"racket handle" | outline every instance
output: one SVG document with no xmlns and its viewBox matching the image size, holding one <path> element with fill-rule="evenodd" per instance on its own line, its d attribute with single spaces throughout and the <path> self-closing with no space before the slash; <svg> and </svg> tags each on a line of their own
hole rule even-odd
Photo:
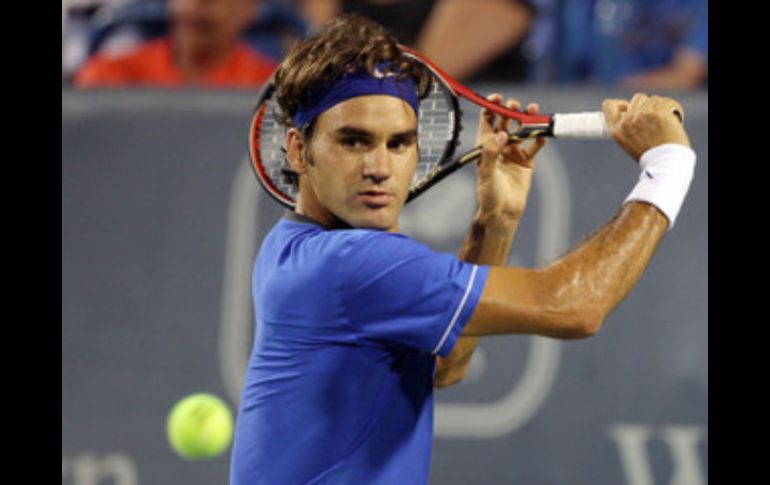
<svg viewBox="0 0 770 485">
<path fill-rule="evenodd" d="M 570 138 L 599 139 L 600 138 L 611 138 L 610 132 L 607 126 L 603 112 L 585 112 L 581 113 L 553 114 L 553 137 Z"/>
</svg>

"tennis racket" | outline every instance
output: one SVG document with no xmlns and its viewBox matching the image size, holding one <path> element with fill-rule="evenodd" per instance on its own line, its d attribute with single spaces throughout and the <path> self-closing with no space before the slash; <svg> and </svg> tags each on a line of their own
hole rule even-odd
<svg viewBox="0 0 770 485">
<path fill-rule="evenodd" d="M 407 200 L 409 202 L 458 169 L 478 159 L 482 150 L 479 146 L 457 158 L 453 158 L 462 128 L 458 97 L 462 97 L 497 114 L 518 121 L 518 127 L 510 136 L 511 141 L 538 137 L 611 138 L 602 112 L 596 112 L 534 115 L 510 109 L 492 102 L 456 81 L 415 50 L 401 45 L 401 50 L 408 56 L 426 66 L 433 75 L 432 91 L 421 100 L 418 121 L 418 142 L 420 157 Z M 250 125 L 249 150 L 252 166 L 261 185 L 276 201 L 293 210 L 296 202 L 297 188 L 283 176 L 289 168 L 285 158 L 284 139 L 286 130 L 276 119 L 276 87 L 271 81 L 263 87 Z"/>
</svg>

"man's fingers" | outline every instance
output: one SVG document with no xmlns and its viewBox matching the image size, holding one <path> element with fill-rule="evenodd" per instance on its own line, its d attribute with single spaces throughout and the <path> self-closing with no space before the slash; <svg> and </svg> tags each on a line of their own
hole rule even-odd
<svg viewBox="0 0 770 485">
<path fill-rule="evenodd" d="M 500 131 L 499 132 L 491 133 L 485 136 L 483 143 L 481 145 L 484 156 L 491 159 L 497 156 L 507 144 L 508 140 L 508 133 Z"/>
<path fill-rule="evenodd" d="M 513 163 L 531 168 L 533 164 L 533 159 L 546 143 L 546 139 L 540 138 L 524 145 L 519 141 L 510 142 L 510 130 L 512 119 L 504 116 L 500 116 L 488 109 L 482 109 L 482 125 L 479 132 L 483 137 L 482 147 L 483 155 L 479 165 L 481 171 L 490 170 L 499 155 L 503 154 L 502 163 Z M 505 103 L 506 108 L 512 110 L 521 110 L 521 101 L 510 97 Z M 538 114 L 540 110 L 539 103 L 529 103 L 526 107 L 527 114 Z M 502 104 L 502 96 L 496 93 L 487 96 L 488 101 L 498 104 Z"/>
<path fill-rule="evenodd" d="M 526 112 L 529 114 L 538 114 L 540 110 L 539 104 L 537 103 L 531 103 L 527 105 Z"/>
<path fill-rule="evenodd" d="M 541 137 L 517 142 L 507 145 L 503 150 L 504 158 L 502 163 L 510 163 L 530 168 L 534 167 L 535 158 L 538 153 L 547 143 L 547 138 Z"/>
<path fill-rule="evenodd" d="M 485 108 L 482 108 L 480 115 L 480 120 L 479 133 L 482 134 L 492 133 L 494 130 L 494 126 L 496 114 L 492 111 Z M 502 94 L 494 93 L 489 95 L 486 99 L 496 104 L 500 104 L 502 101 Z"/>
<path fill-rule="evenodd" d="M 547 139 L 543 137 L 535 139 L 529 146 L 525 148 L 526 153 L 531 162 L 533 162 L 537 154 L 547 143 Z"/>
<path fill-rule="evenodd" d="M 498 124 L 497 129 L 508 132 L 511 122 L 511 118 L 500 116 L 498 119 Z M 506 108 L 513 110 L 519 110 L 521 105 L 519 101 L 515 99 L 509 99 L 506 103 Z"/>
<path fill-rule="evenodd" d="M 647 104 L 651 110 L 659 111 L 666 116 L 669 114 L 673 114 L 678 119 L 680 123 L 683 123 L 684 117 L 684 110 L 681 104 L 677 101 L 669 97 L 651 96 L 647 102 Z"/>
<path fill-rule="evenodd" d="M 622 118 L 624 113 L 629 109 L 629 105 L 628 101 L 620 99 L 608 99 L 603 102 L 602 107 L 608 127 L 616 126 Z"/>
<path fill-rule="evenodd" d="M 484 176 L 489 176 L 494 169 L 498 157 L 505 147 L 507 142 L 507 133 L 502 132 L 501 132 L 487 134 L 481 146 L 482 150 L 482 155 L 477 162 L 479 175 Z"/>
<path fill-rule="evenodd" d="M 625 122 L 627 125 L 635 120 L 640 113 L 652 110 L 652 106 L 656 100 L 643 93 L 636 93 L 632 98 L 628 110 L 628 117 Z"/>
<path fill-rule="evenodd" d="M 649 97 L 643 93 L 636 93 L 632 98 L 629 107 L 629 111 L 635 111 L 641 108 L 644 103 L 648 101 Z"/>
<path fill-rule="evenodd" d="M 682 105 L 677 101 L 671 98 L 662 98 L 662 104 L 664 104 L 668 110 L 676 116 L 681 123 L 685 122 L 684 121 L 684 109 Z"/>
</svg>

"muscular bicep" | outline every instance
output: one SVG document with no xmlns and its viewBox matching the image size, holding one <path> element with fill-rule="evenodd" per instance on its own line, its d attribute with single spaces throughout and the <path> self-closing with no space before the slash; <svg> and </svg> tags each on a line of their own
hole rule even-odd
<svg viewBox="0 0 770 485">
<path fill-rule="evenodd" d="M 512 334 L 531 334 L 561 338 L 575 338 L 589 336 L 591 331 L 585 330 L 590 326 L 583 314 L 572 306 L 568 308 L 560 304 L 557 286 L 553 284 L 554 275 L 550 271 L 508 267 L 492 267 L 479 301 L 462 335 L 469 336 Z"/>
</svg>

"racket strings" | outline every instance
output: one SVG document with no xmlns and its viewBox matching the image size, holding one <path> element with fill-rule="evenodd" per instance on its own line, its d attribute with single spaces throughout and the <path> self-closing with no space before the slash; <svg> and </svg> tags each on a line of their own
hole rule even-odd
<svg viewBox="0 0 770 485">
<path fill-rule="evenodd" d="M 444 162 L 450 159 L 458 140 L 460 128 L 460 114 L 457 109 L 455 99 L 441 83 L 434 80 L 430 94 L 421 101 L 418 122 L 418 140 L 420 157 L 412 183 L 413 187 L 420 181 L 433 172 Z"/>
<path fill-rule="evenodd" d="M 267 101 L 267 107 L 259 131 L 259 146 L 260 157 L 266 173 L 275 187 L 277 189 L 293 200 L 297 198 L 297 188 L 289 181 L 287 176 L 294 173 L 286 160 L 286 150 L 284 146 L 286 128 L 278 121 L 277 112 L 277 101 L 271 96 Z"/>
</svg>

